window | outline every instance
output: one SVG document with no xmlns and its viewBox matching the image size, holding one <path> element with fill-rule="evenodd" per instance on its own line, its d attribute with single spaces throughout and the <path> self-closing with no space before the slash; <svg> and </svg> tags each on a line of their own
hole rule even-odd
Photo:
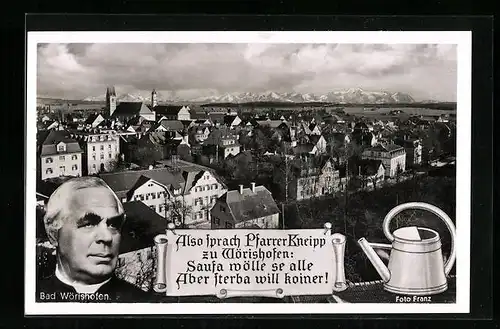
<svg viewBox="0 0 500 329">
<path fill-rule="evenodd" d="M 220 225 L 220 218 L 214 218 L 214 221 L 216 225 Z"/>
<path fill-rule="evenodd" d="M 101 151 L 104 150 L 104 145 L 101 145 L 100 148 Z"/>
<path fill-rule="evenodd" d="M 213 189 L 216 190 L 218 189 L 218 185 L 217 184 L 213 184 Z"/>
<path fill-rule="evenodd" d="M 156 194 L 155 193 L 151 193 L 151 195 L 152 199 L 156 199 Z"/>
<path fill-rule="evenodd" d="M 149 200 L 149 194 L 146 194 L 145 197 L 146 200 Z"/>
<path fill-rule="evenodd" d="M 124 197 L 123 199 L 122 197 L 122 202 L 126 202 L 127 200 L 128 199 Z"/>
<path fill-rule="evenodd" d="M 65 156 L 61 156 L 60 155 L 59 160 L 64 161 L 65 160 Z"/>
<path fill-rule="evenodd" d="M 96 156 L 95 153 L 92 157 L 94 161 L 96 160 Z"/>
<path fill-rule="evenodd" d="M 53 172 L 52 168 L 47 168 L 46 170 L 46 174 L 52 174 Z"/>
<path fill-rule="evenodd" d="M 161 214 L 164 210 L 164 207 L 161 203 L 159 206 L 159 211 Z"/>
<path fill-rule="evenodd" d="M 61 152 L 63 152 L 65 149 L 64 145 L 59 145 L 58 147 L 58 151 Z"/>
<path fill-rule="evenodd" d="M 95 171 L 96 168 L 96 164 L 93 164 L 92 167 Z"/>
<path fill-rule="evenodd" d="M 233 223 L 227 222 L 225 224 L 226 229 L 227 228 L 232 228 L 233 225 L 231 224 Z"/>
<path fill-rule="evenodd" d="M 77 165 L 73 165 L 72 168 L 73 172 L 74 171 L 78 169 L 78 166 Z"/>
<path fill-rule="evenodd" d="M 108 153 L 108 158 L 111 159 L 112 158 L 112 154 L 110 153 Z"/>
<path fill-rule="evenodd" d="M 104 159 L 104 155 L 102 152 L 100 155 L 100 159 L 103 160 Z"/>
<path fill-rule="evenodd" d="M 112 145 L 110 144 L 108 144 L 108 149 L 111 150 L 112 149 Z"/>
<path fill-rule="evenodd" d="M 76 155 L 72 155 L 71 159 L 73 160 L 77 160 L 78 156 Z"/>
<path fill-rule="evenodd" d="M 221 212 L 225 212 L 226 210 L 226 208 L 222 205 L 220 205 L 220 208 Z"/>
<path fill-rule="evenodd" d="M 117 266 L 120 267 L 124 266 L 125 264 L 125 259 L 123 258 L 118 258 L 118 262 Z"/>
<path fill-rule="evenodd" d="M 139 195 L 141 201 L 144 201 L 144 195 L 140 194 L 142 195 Z"/>
<path fill-rule="evenodd" d="M 60 166 L 60 171 L 61 173 L 65 173 L 65 166 Z"/>
<path fill-rule="evenodd" d="M 150 209 L 154 211 L 156 211 L 155 205 L 153 205 L 149 206 Z"/>
<path fill-rule="evenodd" d="M 115 144 L 115 152 L 117 152 L 117 146 Z"/>
<path fill-rule="evenodd" d="M 92 151 L 96 152 L 94 151 L 96 151 L 95 146 L 92 146 Z"/>
<path fill-rule="evenodd" d="M 46 161 L 44 162 L 48 163 L 52 163 L 53 161 L 54 160 L 50 157 L 46 158 Z"/>
</svg>

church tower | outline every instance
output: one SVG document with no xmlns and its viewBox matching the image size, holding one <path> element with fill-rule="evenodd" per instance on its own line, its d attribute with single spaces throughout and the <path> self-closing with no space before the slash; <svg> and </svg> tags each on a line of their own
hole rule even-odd
<svg viewBox="0 0 500 329">
<path fill-rule="evenodd" d="M 155 89 L 154 88 L 151 94 L 151 107 L 153 108 L 157 106 L 157 93 Z"/>
<path fill-rule="evenodd" d="M 114 86 L 109 86 L 107 87 L 106 96 L 106 109 L 107 109 L 110 116 L 112 116 L 112 115 L 116 109 L 116 95 Z"/>
</svg>

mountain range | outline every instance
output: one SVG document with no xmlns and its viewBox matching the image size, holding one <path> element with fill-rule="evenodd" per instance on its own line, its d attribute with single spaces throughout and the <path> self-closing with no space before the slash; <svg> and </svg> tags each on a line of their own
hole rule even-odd
<svg viewBox="0 0 500 329">
<path fill-rule="evenodd" d="M 200 97 L 192 99 L 182 99 L 172 94 L 169 95 L 157 94 L 158 102 L 182 102 L 205 103 L 239 103 L 262 102 L 286 102 L 293 103 L 316 102 L 323 102 L 343 104 L 354 104 L 358 103 L 363 104 L 386 104 L 409 103 L 416 103 L 412 96 L 406 93 L 400 92 L 374 91 L 368 91 L 358 88 L 352 88 L 347 90 L 333 91 L 324 94 L 302 93 L 291 92 L 285 93 L 274 92 L 272 91 L 261 93 L 243 92 L 245 93 L 227 93 L 220 95 L 204 97 Z M 118 95 L 116 100 L 124 102 L 150 102 L 150 96 L 145 96 L 138 94 L 131 94 L 127 93 Z M 86 97 L 83 101 L 105 101 L 105 95 L 101 95 L 96 97 Z"/>
</svg>

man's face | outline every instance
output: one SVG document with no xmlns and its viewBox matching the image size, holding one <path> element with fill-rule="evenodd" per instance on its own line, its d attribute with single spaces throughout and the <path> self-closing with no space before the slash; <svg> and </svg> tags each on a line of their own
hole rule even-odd
<svg viewBox="0 0 500 329">
<path fill-rule="evenodd" d="M 111 191 L 103 186 L 78 190 L 70 202 L 69 206 L 72 211 L 72 215 L 58 231 L 58 249 L 60 261 L 64 271 L 71 279 L 90 284 L 99 283 L 110 277 L 115 269 L 118 255 L 121 235 L 121 228 L 124 218 L 118 207 L 117 201 Z"/>
</svg>

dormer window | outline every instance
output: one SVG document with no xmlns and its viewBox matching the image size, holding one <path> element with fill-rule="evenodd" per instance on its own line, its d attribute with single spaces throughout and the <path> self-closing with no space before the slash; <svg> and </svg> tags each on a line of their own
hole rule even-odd
<svg viewBox="0 0 500 329">
<path fill-rule="evenodd" d="M 58 144 L 57 147 L 57 151 L 60 152 L 65 152 L 66 150 L 66 144 L 62 142 Z"/>
</svg>

